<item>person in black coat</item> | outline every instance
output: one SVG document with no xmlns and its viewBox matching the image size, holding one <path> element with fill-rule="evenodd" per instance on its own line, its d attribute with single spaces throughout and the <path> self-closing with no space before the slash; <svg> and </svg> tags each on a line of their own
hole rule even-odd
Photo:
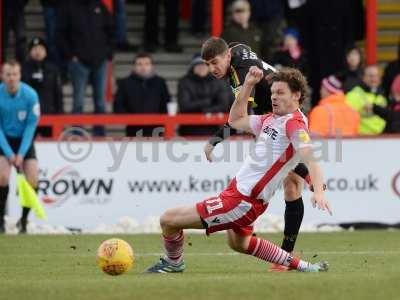
<svg viewBox="0 0 400 300">
<path fill-rule="evenodd" d="M 29 57 L 22 69 L 22 80 L 35 89 L 39 96 L 41 111 L 42 115 L 51 114 L 62 114 L 64 111 L 63 106 L 62 89 L 59 72 L 56 66 L 47 61 L 47 47 L 45 42 L 42 38 L 34 37 L 30 42 L 28 47 L 29 53 Z M 51 128 L 44 126 L 45 127 L 39 126 L 36 133 L 46 137 L 51 136 Z"/>
<path fill-rule="evenodd" d="M 155 113 L 163 114 L 167 113 L 167 104 L 170 100 L 170 97 L 165 79 L 157 75 L 154 71 L 153 61 L 151 55 L 144 53 L 137 55 L 134 60 L 134 71 L 127 77 L 117 81 L 118 87 L 115 98 L 114 105 L 114 113 L 140 114 Z M 127 126 L 126 131 L 126 136 L 140 136 L 142 132 L 137 132 L 142 130 L 143 136 L 152 136 L 153 134 L 157 135 L 157 131 L 152 131 L 158 127 L 156 126 Z"/>
<path fill-rule="evenodd" d="M 374 104 L 373 105 L 369 104 L 366 105 L 366 111 L 374 113 L 382 118 L 386 121 L 386 125 L 383 133 L 400 133 L 400 74 L 395 77 L 391 86 L 391 91 L 389 96 L 388 103 L 387 107 L 385 107 Z"/>
<path fill-rule="evenodd" d="M 2 61 L 7 61 L 7 49 L 9 46 L 9 34 L 11 30 L 14 36 L 15 44 L 15 54 L 16 58 L 20 63 L 24 62 L 26 54 L 25 55 L 26 43 L 26 30 L 24 9 L 29 0 L 4 0 L 0 3 L 2 11 L 1 19 L 2 25 Z"/>
<path fill-rule="evenodd" d="M 398 55 L 397 59 L 389 63 L 386 67 L 384 71 L 382 86 L 383 86 L 385 93 L 387 97 L 390 93 L 391 86 L 393 82 L 395 77 L 399 74 L 400 74 L 400 38 L 399 36 L 398 51 Z"/>
<path fill-rule="evenodd" d="M 313 91 L 318 91 L 322 79 L 332 74 L 336 74 L 344 68 L 345 49 L 350 45 L 354 44 L 355 35 L 352 25 L 350 4 L 348 0 L 307 0 L 304 10 L 305 12 L 305 17 L 304 33 L 303 33 L 308 60 L 310 67 L 310 75 L 309 82 Z M 319 102 L 319 93 L 312 93 L 312 104 L 315 105 Z"/>
<path fill-rule="evenodd" d="M 192 60 L 189 71 L 184 77 L 180 79 L 178 86 L 178 105 L 180 113 L 225 113 L 229 111 L 230 104 L 233 102 L 233 94 L 228 85 L 225 81 L 216 79 L 210 74 L 207 66 L 204 62 L 201 57 L 196 55 Z M 220 127 L 216 126 L 181 126 L 179 131 L 180 135 L 212 135 Z"/>
</svg>

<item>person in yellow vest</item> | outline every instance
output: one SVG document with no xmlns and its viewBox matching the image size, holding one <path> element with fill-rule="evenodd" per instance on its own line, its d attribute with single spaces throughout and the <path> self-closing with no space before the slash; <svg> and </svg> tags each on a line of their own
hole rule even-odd
<svg viewBox="0 0 400 300">
<path fill-rule="evenodd" d="M 324 137 L 343 136 L 353 136 L 357 135 L 360 122 L 360 114 L 347 104 L 342 88 L 342 83 L 334 76 L 332 75 L 323 79 L 321 83 L 320 92 L 321 99 L 318 105 L 314 108 L 312 110 L 309 115 L 309 128 L 311 133 Z"/>
<path fill-rule="evenodd" d="M 384 96 L 383 90 L 381 87 L 381 74 L 378 65 L 369 65 L 363 70 L 362 84 L 353 88 L 353 89 L 346 94 L 346 100 L 348 104 L 360 113 L 361 118 L 358 134 L 375 135 L 382 133 L 386 124 L 385 120 L 375 114 L 369 112 L 364 108 L 368 104 L 374 104 L 386 107 L 388 102 Z"/>
</svg>

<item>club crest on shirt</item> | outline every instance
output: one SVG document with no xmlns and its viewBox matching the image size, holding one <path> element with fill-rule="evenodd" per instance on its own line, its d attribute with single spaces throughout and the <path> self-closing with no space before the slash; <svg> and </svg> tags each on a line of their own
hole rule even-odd
<svg viewBox="0 0 400 300">
<path fill-rule="evenodd" d="M 305 143 L 308 143 L 310 140 L 310 138 L 307 132 L 304 131 L 300 131 L 298 134 L 299 140 Z"/>
<path fill-rule="evenodd" d="M 26 119 L 27 115 L 27 111 L 18 111 L 18 115 L 17 113 L 18 119 L 20 121 L 24 121 Z"/>
</svg>

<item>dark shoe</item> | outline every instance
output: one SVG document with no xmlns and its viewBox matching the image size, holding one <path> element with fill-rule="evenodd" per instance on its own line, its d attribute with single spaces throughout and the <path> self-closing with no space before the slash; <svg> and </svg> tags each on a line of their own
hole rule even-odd
<svg viewBox="0 0 400 300">
<path fill-rule="evenodd" d="M 137 47 L 129 42 L 130 41 L 125 41 L 117 44 L 117 49 L 122 52 L 136 52 L 138 49 L 138 47 Z"/>
<path fill-rule="evenodd" d="M 154 265 L 148 268 L 145 272 L 146 273 L 182 273 L 185 269 L 185 265 L 183 261 L 180 263 L 175 265 L 170 263 L 166 260 L 164 258 L 160 258 L 159 262 L 158 262 Z"/>
<path fill-rule="evenodd" d="M 27 219 L 22 219 L 22 218 L 17 222 L 16 226 L 20 234 L 26 234 L 27 232 L 27 226 L 28 222 Z"/>
<path fill-rule="evenodd" d="M 165 47 L 164 46 L 166 52 L 175 53 L 182 53 L 183 51 L 183 47 L 181 45 L 177 44 L 173 43 L 175 44 L 166 44 Z"/>
</svg>

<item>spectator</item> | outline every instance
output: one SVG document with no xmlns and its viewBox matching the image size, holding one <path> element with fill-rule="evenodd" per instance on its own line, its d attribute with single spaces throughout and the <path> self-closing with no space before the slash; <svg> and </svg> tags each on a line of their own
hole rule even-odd
<svg viewBox="0 0 400 300">
<path fill-rule="evenodd" d="M 336 74 L 344 69 L 345 48 L 354 43 L 354 37 L 351 19 L 349 0 L 332 0 L 328 1 L 314 0 L 307 0 L 305 7 L 305 22 L 303 35 L 305 43 L 304 43 L 307 54 L 310 71 L 309 84 L 315 92 L 319 90 L 322 79 L 331 74 Z M 312 102 L 313 106 L 317 104 L 319 97 L 318 93 L 313 93 L 312 98 Z"/>
<path fill-rule="evenodd" d="M 78 114 L 83 112 L 86 85 L 89 80 L 93 90 L 93 97 L 95 106 L 94 113 L 105 113 L 105 94 L 106 72 L 107 60 L 112 59 L 115 33 L 114 33 L 112 23 L 112 16 L 100 0 L 82 0 L 80 1 L 64 1 L 60 4 L 57 19 L 58 45 L 65 59 L 69 62 L 68 69 L 73 88 L 73 113 Z M 94 131 L 95 135 L 104 135 L 104 128 L 96 126 Z"/>
<path fill-rule="evenodd" d="M 164 0 L 165 21 L 164 40 L 164 47 L 167 52 L 175 52 L 179 53 L 183 51 L 183 48 L 178 43 L 179 14 L 179 0 Z M 160 0 L 145 0 L 145 7 L 144 42 L 144 47 L 147 52 L 153 52 L 157 50 L 159 46 L 158 34 L 159 30 L 159 6 Z"/>
<path fill-rule="evenodd" d="M 251 0 L 252 18 L 257 26 L 262 31 L 261 42 L 261 50 L 260 54 L 262 59 L 268 62 L 272 60 L 274 53 L 278 50 L 283 38 L 283 31 L 285 27 L 284 13 L 285 11 L 285 1 L 281 0 Z"/>
<path fill-rule="evenodd" d="M 308 76 L 308 70 L 307 66 L 306 57 L 302 49 L 299 44 L 299 34 L 297 30 L 293 28 L 289 28 L 285 30 L 283 43 L 283 47 L 279 51 L 275 53 L 273 58 L 272 63 L 276 68 L 283 67 L 291 67 L 299 69 L 304 75 Z"/>
<path fill-rule="evenodd" d="M 358 132 L 360 117 L 358 112 L 357 112 L 346 103 L 346 99 L 342 89 L 342 83 L 334 76 L 330 76 L 323 79 L 321 85 L 320 91 L 321 99 L 318 105 L 311 110 L 309 117 L 309 123 L 310 131 L 324 137 L 341 135 L 339 136 L 355 136 Z"/>
<path fill-rule="evenodd" d="M 206 26 L 208 18 L 208 1 L 200 0 L 193 0 L 192 3 L 192 7 L 191 28 L 192 34 L 196 36 L 201 38 L 207 35 Z"/>
<path fill-rule="evenodd" d="M 304 11 L 306 0 L 289 0 L 286 2 L 285 17 L 288 27 L 293 27 L 300 31 L 302 34 L 302 30 L 304 23 L 304 16 L 305 12 Z"/>
<path fill-rule="evenodd" d="M 57 0 L 40 0 L 43 8 L 43 13 L 45 24 L 45 33 L 47 45 L 48 53 L 48 59 L 54 63 L 59 64 L 59 57 L 56 45 L 56 10 Z"/>
<path fill-rule="evenodd" d="M 22 80 L 33 88 L 38 93 L 41 110 L 42 115 L 51 114 L 62 114 L 64 110 L 63 109 L 62 88 L 61 86 L 59 72 L 56 66 L 47 61 L 47 47 L 44 40 L 38 37 L 34 37 L 30 42 L 28 46 L 29 53 L 29 57 L 22 70 Z M 51 127 L 41 126 L 37 128 L 37 133 L 43 136 L 47 137 L 51 136 Z"/>
<path fill-rule="evenodd" d="M 178 86 L 178 99 L 179 111 L 182 113 L 209 113 L 228 112 L 229 107 L 233 100 L 233 95 L 226 82 L 215 78 L 209 73 L 209 69 L 200 56 L 196 55 L 193 59 L 188 72 L 184 77 L 180 79 Z M 217 126 L 181 126 L 179 131 L 181 135 L 209 135 L 214 134 L 219 127 Z"/>
<path fill-rule="evenodd" d="M 245 0 L 237 0 L 232 3 L 231 8 L 231 16 L 230 21 L 227 25 L 221 36 L 228 44 L 233 42 L 237 42 L 245 44 L 250 46 L 251 50 L 257 54 L 260 54 L 260 46 L 261 32 L 254 26 L 249 23 L 251 13 L 249 1 Z"/>
<path fill-rule="evenodd" d="M 379 105 L 373 104 L 374 105 L 367 104 L 366 107 L 367 112 L 373 113 L 383 118 L 386 122 L 386 126 L 384 132 L 387 133 L 400 133 L 400 74 L 395 77 L 395 78 L 392 84 L 391 89 L 390 97 L 388 103 L 388 108 Z"/>
<path fill-rule="evenodd" d="M 352 46 L 347 49 L 346 54 L 346 66 L 344 71 L 338 73 L 338 77 L 343 83 L 343 87 L 345 94 L 351 90 L 356 86 L 360 85 L 362 81 L 362 56 L 361 52 L 359 48 L 355 46 Z"/>
<path fill-rule="evenodd" d="M 381 77 L 379 67 L 376 65 L 371 65 L 364 68 L 361 85 L 354 87 L 350 92 L 346 94 L 346 100 L 349 105 L 358 112 L 359 112 L 361 117 L 359 130 L 358 134 L 367 134 L 374 135 L 382 133 L 385 127 L 385 120 L 375 114 L 370 114 L 366 113 L 364 108 L 366 104 L 377 104 L 386 107 L 386 99 L 383 94 L 383 90 L 380 86 L 381 82 Z"/>
<path fill-rule="evenodd" d="M 148 54 L 143 53 L 137 55 L 134 60 L 133 72 L 129 76 L 118 81 L 118 87 L 114 104 L 114 112 L 119 113 L 144 114 L 147 113 L 158 113 L 162 114 L 167 113 L 167 104 L 170 100 L 170 97 L 165 79 L 157 75 L 154 70 L 152 57 Z M 126 131 L 126 136 L 134 136 L 141 135 L 136 131 L 143 130 L 143 136 L 152 136 L 156 126 L 127 126 Z"/>
<path fill-rule="evenodd" d="M 115 0 L 113 1 L 114 5 L 115 16 L 116 30 L 116 40 L 117 46 L 116 46 L 119 51 L 128 52 L 133 52 L 137 50 L 137 47 L 136 47 L 129 42 L 127 38 L 126 9 L 126 0 Z"/>
<path fill-rule="evenodd" d="M 389 96 L 390 93 L 390 89 L 394 79 L 399 73 L 400 75 L 400 38 L 399 36 L 398 51 L 398 55 L 397 59 L 389 63 L 386 67 L 384 71 L 383 81 L 382 85 L 386 96 Z"/>
<path fill-rule="evenodd" d="M 28 0 L 3 0 L 0 4 L 2 7 L 2 16 L 1 14 L 2 22 L 2 60 L 5 61 L 7 60 L 7 50 L 9 46 L 9 34 L 12 30 L 15 42 L 15 56 L 17 60 L 21 63 L 23 63 L 25 59 L 26 36 L 25 27 L 25 19 L 24 10 Z"/>
</svg>

